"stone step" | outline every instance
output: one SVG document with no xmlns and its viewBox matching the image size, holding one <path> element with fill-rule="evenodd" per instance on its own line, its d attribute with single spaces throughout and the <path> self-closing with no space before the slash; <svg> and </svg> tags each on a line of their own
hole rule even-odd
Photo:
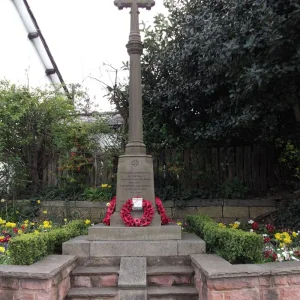
<svg viewBox="0 0 300 300">
<path fill-rule="evenodd" d="M 149 256 L 147 258 L 147 265 L 148 267 L 155 266 L 179 266 L 186 265 L 186 266 L 191 264 L 191 261 L 189 257 L 190 256 Z"/>
<path fill-rule="evenodd" d="M 181 299 L 188 300 L 199 300 L 199 297 L 196 288 L 192 287 L 187 287 L 183 286 L 177 287 L 173 286 L 171 287 L 148 287 L 147 292 L 148 296 L 148 300 L 183 300 Z"/>
<path fill-rule="evenodd" d="M 114 266 L 110 267 L 87 267 L 79 267 L 75 268 L 72 272 L 71 281 L 71 286 L 75 288 L 85 287 L 88 288 L 113 287 L 117 286 L 119 271 L 119 267 Z"/>
<path fill-rule="evenodd" d="M 65 300 L 91 300 L 93 299 L 98 300 L 117 300 L 117 288 L 71 288 Z"/>
<path fill-rule="evenodd" d="M 184 286 L 193 284 L 193 278 L 194 270 L 189 266 L 163 266 L 159 267 L 147 267 L 147 280 L 148 286 L 164 286 L 166 287 L 182 285 Z"/>
<path fill-rule="evenodd" d="M 88 260 L 85 264 L 85 266 L 89 266 L 96 267 L 101 266 L 99 267 L 110 266 L 119 266 L 120 264 L 121 257 L 116 257 L 116 256 L 114 257 L 95 257 L 91 259 Z"/>
</svg>

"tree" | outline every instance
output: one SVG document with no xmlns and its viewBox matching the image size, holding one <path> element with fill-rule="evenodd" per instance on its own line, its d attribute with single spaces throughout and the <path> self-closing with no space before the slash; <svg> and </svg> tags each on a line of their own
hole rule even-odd
<svg viewBox="0 0 300 300">
<path fill-rule="evenodd" d="M 7 82 L 1 81 L 0 86 L 0 161 L 2 164 L 2 170 L 6 175 L 4 182 L 10 182 L 6 187 L 6 191 L 10 196 L 15 197 L 26 194 L 36 194 L 42 187 L 43 171 L 50 161 L 59 154 L 62 156 L 69 156 L 69 151 L 93 152 L 99 146 L 99 142 L 95 138 L 96 134 L 100 132 L 104 132 L 109 130 L 102 120 L 92 123 L 82 122 L 79 118 L 81 111 L 86 111 L 87 104 L 80 106 L 75 103 L 66 97 L 58 90 L 29 89 L 25 87 L 13 85 Z M 78 94 L 82 100 L 83 94 Z"/>
<path fill-rule="evenodd" d="M 251 143 L 255 141 L 272 141 L 277 137 L 293 133 L 297 130 L 300 119 L 299 101 L 300 83 L 300 54 L 299 50 L 300 30 L 300 5 L 295 1 L 212 0 L 166 0 L 165 4 L 169 10 L 169 17 L 158 16 L 153 29 L 145 28 L 145 53 L 143 57 L 144 104 L 145 117 L 151 116 L 145 123 L 148 143 L 167 142 L 171 146 L 179 143 L 187 145 L 205 141 L 223 143 Z"/>
</svg>

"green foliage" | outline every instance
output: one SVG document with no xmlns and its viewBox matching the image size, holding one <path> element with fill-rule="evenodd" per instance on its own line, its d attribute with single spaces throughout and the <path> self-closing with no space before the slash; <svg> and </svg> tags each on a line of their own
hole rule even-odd
<svg viewBox="0 0 300 300">
<path fill-rule="evenodd" d="M 281 1 L 231 0 L 227 1 L 211 0 L 166 0 L 165 4 L 170 14 L 166 17 L 157 15 L 153 28 L 145 27 L 145 50 L 142 69 L 144 86 L 145 136 L 147 142 L 151 147 L 184 145 L 208 141 L 227 143 L 232 142 L 273 141 L 276 137 L 294 133 L 299 119 L 299 74 L 300 56 L 298 39 L 300 39 L 300 8 L 297 0 Z"/>
<path fill-rule="evenodd" d="M 9 245 L 9 251 L 10 263 L 18 265 L 29 265 L 39 260 L 48 255 L 53 254 L 62 254 L 62 243 L 70 239 L 80 235 L 87 234 L 87 226 L 83 223 L 85 221 L 77 220 L 69 223 L 61 228 L 54 229 L 48 232 L 36 234 L 34 233 L 25 234 L 14 238 L 10 240 Z"/>
<path fill-rule="evenodd" d="M 97 187 L 90 187 L 86 188 L 83 194 L 84 199 L 88 201 L 105 202 L 107 202 L 111 200 L 115 194 L 115 189 L 112 188 L 112 185 L 106 184 L 102 184 L 101 186 Z"/>
<path fill-rule="evenodd" d="M 237 198 L 244 199 L 249 189 L 248 188 L 243 181 L 236 177 L 235 177 L 231 180 L 227 181 L 222 184 L 221 189 L 221 195 L 225 198 L 230 199 Z"/>
<path fill-rule="evenodd" d="M 26 200 L 15 202 L 17 201 L 9 201 L 1 198 L 0 203 L 0 218 L 12 222 L 21 222 L 27 219 L 36 219 L 34 218 L 38 215 L 39 209 L 39 204 L 34 200 Z"/>
<path fill-rule="evenodd" d="M 207 252 L 217 254 L 231 263 L 258 263 L 263 261 L 262 253 L 263 247 L 263 240 L 261 236 L 254 233 L 246 232 L 238 229 L 224 228 L 221 227 L 210 218 L 204 215 L 193 215 L 186 218 L 188 225 L 189 231 L 195 232 L 199 236 L 206 242 Z"/>
<path fill-rule="evenodd" d="M 277 211 L 275 219 L 275 223 L 276 227 L 281 228 L 288 228 L 292 230 L 298 231 L 300 227 L 300 197 L 299 193 L 297 193 L 287 198 L 283 201 L 280 204 Z"/>
</svg>

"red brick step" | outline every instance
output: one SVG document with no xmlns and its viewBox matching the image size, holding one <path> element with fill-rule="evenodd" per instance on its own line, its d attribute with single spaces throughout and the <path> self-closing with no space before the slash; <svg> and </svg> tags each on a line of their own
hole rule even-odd
<svg viewBox="0 0 300 300">
<path fill-rule="evenodd" d="M 161 267 L 156 266 L 152 267 L 147 267 L 147 280 L 148 286 L 163 286 L 168 287 L 172 286 L 177 285 L 185 286 L 193 284 L 193 278 L 194 270 L 189 266 L 163 266 Z"/>
<path fill-rule="evenodd" d="M 119 271 L 119 267 L 114 266 L 110 267 L 104 266 L 106 267 L 78 267 L 72 271 L 71 283 L 72 287 L 77 288 L 84 287 L 88 288 L 113 287 L 117 286 Z"/>
</svg>

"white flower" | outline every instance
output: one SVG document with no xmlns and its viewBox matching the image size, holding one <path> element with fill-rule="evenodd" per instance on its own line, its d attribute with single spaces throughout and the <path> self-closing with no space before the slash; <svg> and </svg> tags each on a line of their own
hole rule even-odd
<svg viewBox="0 0 300 300">
<path fill-rule="evenodd" d="M 240 225 L 240 222 L 238 221 L 233 222 L 238 225 Z"/>
<path fill-rule="evenodd" d="M 0 200 L 2 204 L 3 203 L 5 202 L 5 199 L 2 199 Z"/>
<path fill-rule="evenodd" d="M 251 234 L 253 232 L 255 231 L 252 229 L 250 229 Z"/>
<path fill-rule="evenodd" d="M 253 220 L 249 220 L 248 223 L 249 224 L 253 224 L 255 222 Z"/>
<path fill-rule="evenodd" d="M 268 237 L 268 234 L 262 234 L 263 237 Z"/>
</svg>

